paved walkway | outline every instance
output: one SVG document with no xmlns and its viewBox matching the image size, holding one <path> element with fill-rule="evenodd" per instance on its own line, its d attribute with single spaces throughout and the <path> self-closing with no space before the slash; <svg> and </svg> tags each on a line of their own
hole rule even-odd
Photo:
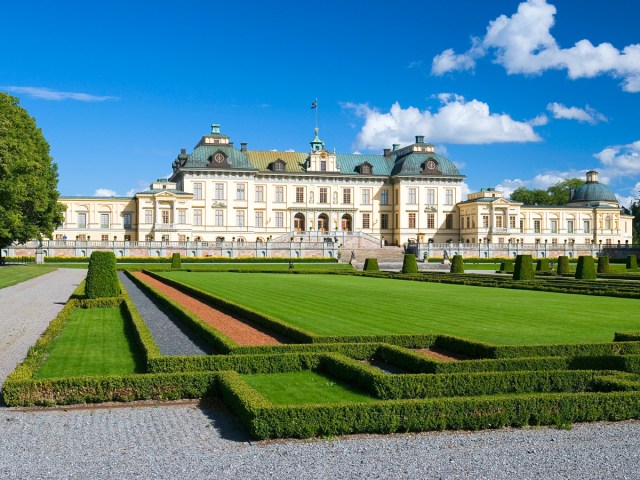
<svg viewBox="0 0 640 480">
<path fill-rule="evenodd" d="M 6 378 L 25 357 L 29 347 L 33 345 L 51 321 L 57 315 L 77 286 L 86 275 L 86 269 L 66 269 L 62 268 L 10 287 L 0 289 L 0 385 Z"/>
</svg>

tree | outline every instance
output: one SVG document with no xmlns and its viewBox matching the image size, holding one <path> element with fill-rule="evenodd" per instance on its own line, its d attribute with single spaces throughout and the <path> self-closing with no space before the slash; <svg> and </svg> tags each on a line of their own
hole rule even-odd
<svg viewBox="0 0 640 480">
<path fill-rule="evenodd" d="M 640 244 L 640 198 L 636 198 L 629 208 L 623 207 L 623 213 L 634 216 L 632 223 L 632 233 L 633 237 L 632 242 L 634 244 Z"/>
<path fill-rule="evenodd" d="M 14 241 L 23 242 L 49 236 L 63 222 L 62 213 L 64 206 L 58 203 L 59 194 L 57 190 L 58 175 L 57 166 L 49 155 L 49 146 L 33 118 L 29 116 L 28 112 L 17 104 L 20 100 L 0 91 L 0 248 L 11 245 Z"/>
<path fill-rule="evenodd" d="M 527 205 L 563 205 L 567 204 L 571 196 L 571 191 L 576 189 L 585 183 L 584 180 L 576 178 L 570 178 L 550 187 L 546 190 L 536 189 L 530 190 L 525 187 L 520 187 L 513 191 L 510 197 L 511 200 L 523 203 Z"/>
</svg>

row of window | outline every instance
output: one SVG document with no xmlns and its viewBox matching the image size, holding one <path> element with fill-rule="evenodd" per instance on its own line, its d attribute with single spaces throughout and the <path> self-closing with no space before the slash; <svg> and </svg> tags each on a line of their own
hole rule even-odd
<svg viewBox="0 0 640 480">
<path fill-rule="evenodd" d="M 99 213 L 100 227 L 101 228 L 107 229 L 111 227 L 111 213 Z M 77 213 L 77 228 L 87 228 L 88 222 L 88 213 L 84 212 Z M 132 228 L 132 213 L 122 213 L 123 222 L 123 226 L 126 230 Z"/>
<path fill-rule="evenodd" d="M 461 228 L 465 228 L 466 223 L 466 229 L 475 228 L 475 217 L 471 216 L 466 216 L 461 218 Z M 554 234 L 559 233 L 559 221 L 556 219 L 550 219 L 548 232 Z M 566 233 L 570 234 L 575 232 L 575 219 L 568 219 L 566 222 Z M 542 220 L 536 219 L 533 222 L 533 229 L 534 233 L 542 233 Z M 481 215 L 481 228 L 489 228 L 490 224 L 490 215 Z M 611 230 L 614 224 L 613 219 L 608 215 L 604 221 L 604 230 Z M 495 228 L 504 228 L 504 216 L 495 216 Z M 583 233 L 591 233 L 591 220 L 583 220 Z M 516 229 L 516 216 L 509 216 L 509 229 Z M 522 234 L 525 230 L 525 219 L 520 219 L 518 223 L 518 229 Z"/>
<path fill-rule="evenodd" d="M 417 205 L 419 203 L 418 192 L 419 189 L 416 187 L 411 187 L 406 191 L 408 192 L 407 199 L 407 204 L 413 205 Z M 433 188 L 428 188 L 426 191 L 426 205 L 437 205 L 437 190 Z M 453 205 L 455 202 L 454 193 L 454 189 L 445 189 L 445 194 L 444 205 Z"/>
</svg>

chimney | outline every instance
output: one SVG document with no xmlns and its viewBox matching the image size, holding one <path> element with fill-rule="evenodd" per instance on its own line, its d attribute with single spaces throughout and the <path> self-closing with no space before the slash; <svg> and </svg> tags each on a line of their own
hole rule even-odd
<svg viewBox="0 0 640 480">
<path fill-rule="evenodd" d="M 424 142 L 424 136 L 422 135 L 416 135 L 415 138 L 415 143 L 418 144 L 423 144 Z"/>
<path fill-rule="evenodd" d="M 242 152 L 246 152 L 247 150 L 247 142 L 241 142 L 240 145 L 241 146 L 240 151 Z"/>
<path fill-rule="evenodd" d="M 392 147 L 393 147 L 392 150 L 395 151 L 400 147 L 400 144 L 393 144 Z"/>
<path fill-rule="evenodd" d="M 385 157 L 390 157 L 390 150 L 389 148 L 385 148 L 383 151 L 384 158 Z"/>
<path fill-rule="evenodd" d="M 181 155 L 185 155 L 186 153 L 186 149 L 182 148 L 180 152 Z"/>
</svg>

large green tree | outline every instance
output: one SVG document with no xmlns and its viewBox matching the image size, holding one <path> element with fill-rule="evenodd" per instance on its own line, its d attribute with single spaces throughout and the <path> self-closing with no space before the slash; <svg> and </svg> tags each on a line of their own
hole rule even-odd
<svg viewBox="0 0 640 480">
<path fill-rule="evenodd" d="M 0 247 L 10 246 L 14 241 L 21 242 L 51 236 L 54 229 L 62 223 L 62 212 L 64 207 L 58 203 L 59 194 L 57 190 L 58 177 L 57 166 L 49 155 L 49 146 L 35 121 L 19 104 L 20 100 L 0 91 Z"/>
<path fill-rule="evenodd" d="M 528 205 L 565 205 L 570 199 L 572 189 L 576 189 L 585 183 L 585 181 L 577 178 L 570 178 L 550 187 L 547 190 L 537 189 L 530 190 L 525 187 L 520 187 L 513 191 L 510 197 L 511 200 L 521 202 Z"/>
<path fill-rule="evenodd" d="M 632 243 L 636 245 L 640 243 L 640 198 L 636 198 L 631 205 L 630 208 L 623 208 L 623 213 L 633 215 L 632 229 L 632 233 L 633 237 Z"/>
</svg>

